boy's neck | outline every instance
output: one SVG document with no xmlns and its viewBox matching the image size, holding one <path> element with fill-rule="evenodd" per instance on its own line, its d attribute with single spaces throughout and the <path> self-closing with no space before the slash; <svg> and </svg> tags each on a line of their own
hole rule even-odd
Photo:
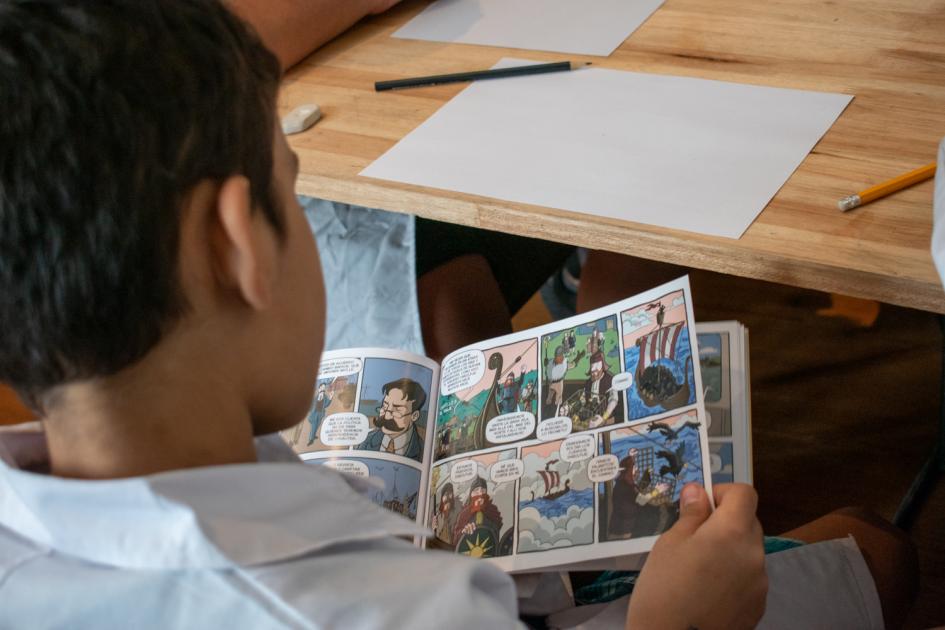
<svg viewBox="0 0 945 630">
<path fill-rule="evenodd" d="M 256 459 L 250 413 L 237 386 L 218 365 L 198 365 L 192 362 L 163 360 L 152 355 L 113 376 L 64 386 L 54 394 L 44 421 L 50 455 L 51 473 L 58 476 L 93 479 L 131 477 L 184 468 L 250 462 Z"/>
</svg>

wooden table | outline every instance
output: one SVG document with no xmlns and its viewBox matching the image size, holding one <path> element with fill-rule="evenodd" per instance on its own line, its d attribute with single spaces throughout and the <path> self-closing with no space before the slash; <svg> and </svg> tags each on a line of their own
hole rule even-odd
<svg viewBox="0 0 945 630">
<path fill-rule="evenodd" d="M 300 193 L 451 222 L 597 248 L 731 274 L 862 297 L 945 314 L 945 296 L 929 256 L 932 181 L 843 215 L 836 210 L 837 199 L 934 160 L 938 142 L 945 134 L 945 0 L 844 0 L 666 0 L 664 6 L 607 58 L 395 39 L 389 36 L 428 3 L 409 0 L 388 13 L 363 22 L 286 74 L 280 100 L 280 114 L 304 102 L 319 102 L 325 117 L 313 130 L 289 139 L 301 158 Z M 373 81 L 487 68 L 506 55 L 545 61 L 586 60 L 599 67 L 855 94 L 856 98 L 743 236 L 736 241 L 464 194 L 359 177 L 358 173 L 465 87 L 458 84 L 375 94 Z"/>
</svg>

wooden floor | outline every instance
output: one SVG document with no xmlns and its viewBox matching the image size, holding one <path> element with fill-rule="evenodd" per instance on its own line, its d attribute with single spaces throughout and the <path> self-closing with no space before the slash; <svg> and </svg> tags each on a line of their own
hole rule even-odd
<svg viewBox="0 0 945 630">
<path fill-rule="evenodd" d="M 697 272 L 692 275 L 697 320 L 739 319 L 750 329 L 755 475 L 761 519 L 768 533 L 784 531 L 843 505 L 864 505 L 890 519 L 935 439 L 941 377 L 942 337 L 935 318 L 929 314 L 884 305 L 872 325 L 864 328 L 845 318 L 817 315 L 831 306 L 829 295 L 713 274 Z M 919 629 L 945 624 L 945 480 L 934 489 L 910 532 L 920 551 L 923 587 L 907 627 Z M 516 318 L 517 327 L 525 327 L 549 320 L 539 300 L 533 300 Z M 22 419 L 29 416 L 0 389 L 0 420 Z M 872 319 L 868 308 L 858 314 L 865 322 Z"/>
</svg>

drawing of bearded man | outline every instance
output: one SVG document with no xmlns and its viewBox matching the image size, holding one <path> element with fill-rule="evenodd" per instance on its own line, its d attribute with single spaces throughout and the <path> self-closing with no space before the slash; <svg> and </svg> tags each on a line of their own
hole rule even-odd
<svg viewBox="0 0 945 630">
<path fill-rule="evenodd" d="M 470 492 L 469 499 L 458 516 L 453 532 L 453 539 L 457 544 L 457 551 L 471 555 L 480 555 L 484 557 L 490 557 L 495 555 L 503 520 L 500 511 L 489 496 L 486 481 L 478 476 L 473 483 Z M 474 541 L 469 541 L 468 548 L 462 548 L 464 537 L 472 537 L 474 534 L 478 539 Z"/>
<path fill-rule="evenodd" d="M 452 545 L 454 540 L 453 533 L 457 521 L 462 508 L 461 502 L 455 498 L 453 485 L 449 482 L 445 483 L 440 496 L 440 501 L 436 511 L 433 516 L 432 525 L 436 537 L 443 542 Z"/>
</svg>

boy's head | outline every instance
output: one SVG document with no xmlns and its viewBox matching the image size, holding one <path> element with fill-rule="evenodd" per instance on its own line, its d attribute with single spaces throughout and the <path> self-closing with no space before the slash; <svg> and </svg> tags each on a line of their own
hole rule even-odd
<svg viewBox="0 0 945 630">
<path fill-rule="evenodd" d="M 0 5 L 0 245 L 0 376 L 38 409 L 53 404 L 60 386 L 120 375 L 158 354 L 205 346 L 230 361 L 219 368 L 236 371 L 258 433 L 301 419 L 310 401 L 322 342 L 324 299 L 314 242 L 293 192 L 297 162 L 276 124 L 275 100 L 280 74 L 278 62 L 253 33 L 216 0 L 113 0 L 108 2 L 11 0 Z M 186 371 L 194 367 L 185 361 L 173 368 Z M 205 370 L 194 379 L 214 377 Z M 233 365 L 242 353 L 246 365 Z"/>
</svg>

